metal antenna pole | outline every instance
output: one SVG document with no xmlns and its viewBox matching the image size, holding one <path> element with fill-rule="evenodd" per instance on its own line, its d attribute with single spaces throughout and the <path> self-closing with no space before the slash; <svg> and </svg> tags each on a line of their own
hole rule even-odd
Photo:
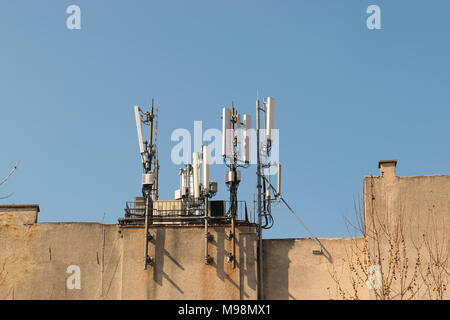
<svg viewBox="0 0 450 320">
<path fill-rule="evenodd" d="M 208 247 L 209 243 L 209 241 L 208 220 L 210 216 L 208 205 L 208 198 L 206 194 L 204 197 L 204 213 L 205 233 L 205 264 L 207 265 L 211 264 L 212 260 L 211 256 L 210 258 Z"/>
<path fill-rule="evenodd" d="M 145 253 L 144 270 L 147 270 L 148 266 L 149 259 L 148 256 L 148 245 L 149 239 L 148 239 L 149 219 L 148 220 L 149 213 L 149 200 L 150 196 L 144 191 L 145 203 Z"/>
<path fill-rule="evenodd" d="M 153 183 L 148 186 L 143 187 L 143 194 L 145 201 L 145 251 L 144 270 L 147 270 L 149 262 L 152 265 L 152 259 L 148 255 L 148 244 L 151 239 L 149 232 L 149 224 L 152 223 L 153 215 L 153 200 L 152 198 L 155 193 L 153 189 L 155 185 L 154 180 Z M 145 162 L 144 169 L 146 174 L 150 173 L 152 168 L 152 161 L 155 156 L 155 147 L 153 144 L 153 125 L 154 115 L 153 98 L 152 101 L 152 106 L 150 110 L 150 114 L 148 115 L 149 127 L 149 141 L 146 146 L 148 150 L 146 152 L 148 156 Z M 154 164 L 157 162 L 155 160 Z"/>
<path fill-rule="evenodd" d="M 261 174 L 260 151 L 260 122 L 259 115 L 260 109 L 259 104 L 259 100 L 256 100 L 256 118 L 257 152 L 257 183 L 258 197 L 257 201 L 258 219 L 258 275 L 258 299 L 261 300 L 263 299 L 263 261 L 262 257 L 263 253 L 262 242 L 262 223 L 261 200 Z"/>
<path fill-rule="evenodd" d="M 156 112 L 155 119 L 156 117 L 155 126 L 155 170 L 156 174 L 155 185 L 155 200 L 159 200 L 159 162 L 158 145 L 158 140 L 157 142 L 158 135 L 158 128 L 159 114 L 159 110 L 160 109 L 156 108 Z M 152 106 L 153 104 L 153 99 L 152 101 Z"/>
<path fill-rule="evenodd" d="M 237 113 L 234 107 L 234 102 L 232 102 L 232 122 L 233 142 L 232 140 L 233 148 L 232 146 L 233 153 L 233 157 L 231 166 L 229 171 L 232 171 L 233 177 L 232 181 L 230 185 L 230 199 L 231 203 L 232 225 L 232 236 L 233 234 L 232 243 L 232 255 L 233 257 L 232 266 L 234 270 L 236 267 L 236 237 L 235 233 L 236 225 L 237 203 L 237 187 L 236 156 L 236 141 L 234 137 L 235 123 L 235 118 Z"/>
</svg>

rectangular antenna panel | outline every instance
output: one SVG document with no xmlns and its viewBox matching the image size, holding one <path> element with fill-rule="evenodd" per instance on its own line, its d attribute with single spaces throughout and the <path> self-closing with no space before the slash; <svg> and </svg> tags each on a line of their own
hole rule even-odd
<svg viewBox="0 0 450 320">
<path fill-rule="evenodd" d="M 241 124 L 241 116 L 238 114 L 236 118 L 237 118 L 236 126 L 237 134 L 237 143 L 238 145 L 241 144 L 242 139 Z"/>
<path fill-rule="evenodd" d="M 136 122 L 138 137 L 139 142 L 140 154 L 143 154 L 144 152 L 144 148 L 142 132 L 142 121 L 141 116 L 139 112 L 139 107 L 135 105 L 134 109 Z"/>
<path fill-rule="evenodd" d="M 202 182 L 205 192 L 209 192 L 209 173 L 210 160 L 209 147 L 207 146 L 202 146 Z"/>
<path fill-rule="evenodd" d="M 232 149 L 233 134 L 231 124 L 231 109 L 227 108 L 223 108 L 222 111 L 222 156 L 227 157 L 231 157 Z"/>
<path fill-rule="evenodd" d="M 247 114 L 245 114 L 243 118 L 244 134 L 243 149 L 243 160 L 246 164 L 250 162 L 250 153 L 251 133 L 251 116 Z"/>
<path fill-rule="evenodd" d="M 268 141 L 272 141 L 272 131 L 274 128 L 274 98 L 270 97 L 268 97 L 266 107 L 267 105 L 266 114 L 266 122 L 267 126 L 266 129 L 266 136 Z"/>
<path fill-rule="evenodd" d="M 278 164 L 277 167 L 277 194 L 280 195 L 281 193 L 281 164 Z"/>
</svg>

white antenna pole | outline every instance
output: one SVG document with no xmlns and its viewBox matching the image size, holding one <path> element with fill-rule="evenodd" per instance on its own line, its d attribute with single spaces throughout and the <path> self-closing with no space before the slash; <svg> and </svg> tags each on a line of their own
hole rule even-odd
<svg viewBox="0 0 450 320">
<path fill-rule="evenodd" d="M 200 196 L 200 179 L 199 174 L 200 176 L 199 167 L 199 154 L 198 152 L 194 152 L 193 155 L 193 178 L 194 198 L 198 199 Z"/>
<path fill-rule="evenodd" d="M 209 192 L 209 177 L 210 173 L 209 170 L 210 162 L 209 147 L 207 146 L 202 146 L 202 181 L 205 192 Z"/>
</svg>

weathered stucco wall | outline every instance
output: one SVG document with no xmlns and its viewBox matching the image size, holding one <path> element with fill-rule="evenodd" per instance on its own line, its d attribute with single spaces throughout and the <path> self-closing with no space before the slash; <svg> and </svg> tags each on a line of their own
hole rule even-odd
<svg viewBox="0 0 450 320">
<path fill-rule="evenodd" d="M 313 239 L 277 239 L 264 241 L 264 294 L 267 299 L 341 299 L 346 298 L 371 299 L 382 298 L 373 291 L 368 288 L 366 283 L 369 266 L 380 265 L 383 273 L 382 278 L 392 291 L 385 296 L 395 299 L 422 299 L 437 298 L 436 289 L 444 283 L 448 288 L 449 280 L 449 263 L 450 175 L 399 177 L 395 176 L 395 161 L 380 162 L 381 175 L 377 177 L 364 177 L 364 205 L 365 237 L 341 239 L 319 239 L 323 246 L 328 252 L 324 255 L 314 255 L 311 251 L 319 248 Z M 443 295 L 444 299 L 450 299 L 450 291 L 446 290 Z M 428 267 L 431 268 L 433 274 L 428 274 Z"/>
<path fill-rule="evenodd" d="M 403 177 L 364 177 L 364 193 L 365 219 L 369 228 L 373 223 L 370 214 L 376 214 L 377 217 L 376 222 L 381 222 L 392 225 L 395 224 L 395 220 L 402 217 L 407 238 L 416 238 L 424 232 L 448 232 L 450 217 L 450 175 L 435 175 L 431 176 L 423 175 L 425 176 Z"/>
<path fill-rule="evenodd" d="M 209 245 L 209 254 L 215 259 L 211 265 L 205 265 L 204 228 L 197 226 L 156 225 L 149 229 L 154 238 L 148 250 L 156 263 L 147 270 L 143 270 L 144 242 L 144 228 L 94 223 L 35 223 L 39 206 L 0 206 L 0 299 L 257 299 L 257 239 L 255 226 L 240 225 L 237 229 L 237 267 L 226 261 L 226 254 L 231 251 L 232 241 L 225 239 L 229 226 L 211 226 L 209 230 L 213 237 Z M 450 175 L 406 177 L 395 177 L 395 162 L 381 162 L 381 176 L 364 178 L 364 197 L 365 237 L 340 239 L 319 239 L 324 249 L 324 255 L 314 255 L 313 250 L 319 249 L 313 239 L 279 239 L 263 241 L 263 286 L 265 299 L 330 299 L 353 298 L 351 292 L 357 287 L 357 299 L 375 299 L 374 289 L 370 291 L 361 272 L 356 273 L 363 279 L 355 282 L 355 273 L 352 268 L 366 269 L 375 263 L 378 252 L 385 258 L 398 254 L 398 272 L 407 269 L 409 278 L 418 270 L 417 257 L 419 252 L 422 271 L 432 259 L 425 243 L 440 243 L 436 250 L 442 253 L 444 258 L 449 256 Z M 81 289 L 68 289 L 67 281 L 72 274 L 67 272 L 68 266 L 79 266 L 81 273 Z M 414 298 L 427 299 L 433 294 L 417 274 L 415 284 L 422 287 Z M 358 250 L 370 253 L 372 262 L 354 253 Z M 443 281 L 448 284 L 448 259 L 442 264 L 445 268 Z M 377 228 L 381 236 L 378 248 L 372 231 Z M 381 265 L 387 273 L 389 264 Z M 394 280 L 392 288 L 400 291 Z M 450 298 L 448 290 L 443 298 Z M 382 223 L 389 227 L 378 228 Z M 401 241 L 404 234 L 405 242 Z"/>
<path fill-rule="evenodd" d="M 439 298 L 450 299 L 450 291 L 441 289 L 449 286 L 449 271 L 450 255 L 449 238 L 450 216 L 450 175 L 430 175 L 407 177 L 396 177 L 395 172 L 395 162 L 380 163 L 381 175 L 377 177 L 365 177 L 364 181 L 365 231 L 368 252 L 376 259 L 380 256 L 385 259 L 378 262 L 383 271 L 385 278 L 394 277 L 390 289 L 396 298 L 409 298 L 414 291 L 414 298 L 420 299 Z M 392 272 L 392 265 L 396 266 L 396 270 Z M 397 261 L 390 266 L 392 260 Z"/>
<path fill-rule="evenodd" d="M 318 244 L 312 239 L 283 239 L 265 240 L 263 245 L 264 267 L 263 271 L 264 279 L 264 295 L 266 299 L 285 300 L 339 299 L 343 297 L 338 292 L 334 278 L 339 281 L 342 287 L 349 290 L 351 286 L 347 261 L 354 241 L 360 242 L 364 239 L 339 239 L 338 238 L 319 239 L 324 249 L 324 255 L 313 254 L 313 250 L 318 250 Z M 369 299 L 369 290 L 366 288 L 361 288 L 360 299 Z"/>
<path fill-rule="evenodd" d="M 39 209 L 39 205 L 0 205 L 0 224 L 7 225 L 20 225 L 33 224 L 37 222 Z"/>
<path fill-rule="evenodd" d="M 200 227 L 166 227 L 160 226 L 149 229 L 155 238 L 150 244 L 150 253 L 156 264 L 143 271 L 144 241 L 144 228 L 127 228 L 114 225 L 91 223 L 40 223 L 32 225 L 0 224 L 0 299 L 256 299 L 256 239 L 254 227 L 242 226 L 237 227 L 237 266 L 235 270 L 225 259 L 225 250 L 231 252 L 231 241 L 225 239 L 226 227 L 210 227 L 209 232 L 214 236 L 209 246 L 209 253 L 214 259 L 212 265 L 204 265 L 204 229 Z M 81 273 L 81 288 L 69 290 L 65 282 L 72 274 L 66 272 L 70 265 L 79 266 Z"/>
</svg>

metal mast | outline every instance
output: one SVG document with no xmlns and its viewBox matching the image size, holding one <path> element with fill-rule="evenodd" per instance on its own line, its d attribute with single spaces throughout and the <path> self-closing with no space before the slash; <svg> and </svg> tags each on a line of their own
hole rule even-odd
<svg viewBox="0 0 450 320">
<path fill-rule="evenodd" d="M 258 221 L 258 271 L 257 275 L 258 279 L 258 298 L 259 300 L 263 299 L 263 282 L 262 284 L 263 276 L 263 267 L 262 260 L 263 262 L 262 234 L 262 223 L 261 186 L 262 188 L 261 181 L 262 183 L 261 174 L 260 149 L 260 118 L 259 113 L 261 109 L 259 105 L 259 100 L 256 100 L 256 122 L 257 156 L 257 194 L 258 192 L 257 199 Z"/>
<path fill-rule="evenodd" d="M 231 216 L 231 232 L 228 238 L 232 240 L 232 252 L 230 256 L 234 269 L 236 266 L 236 244 L 235 233 L 238 205 L 237 192 L 239 184 L 241 180 L 241 172 L 237 170 L 238 167 L 247 168 L 249 164 L 250 140 L 249 133 L 251 126 L 251 117 L 247 114 L 243 115 L 243 122 L 241 122 L 241 116 L 237 111 L 232 102 L 232 109 L 222 108 L 222 124 L 223 130 L 222 135 L 222 154 L 225 163 L 229 169 L 225 176 L 225 181 L 229 188 L 230 196 L 230 206 L 228 214 Z M 237 136 L 235 136 L 235 130 L 237 130 Z M 244 164 L 238 164 L 239 161 Z"/>
<path fill-rule="evenodd" d="M 145 200 L 145 244 L 144 269 L 147 270 L 149 264 L 153 264 L 153 259 L 148 256 L 148 244 L 151 239 L 148 229 L 150 224 L 152 223 L 153 209 L 153 201 L 156 200 L 158 184 L 157 185 L 158 168 L 156 146 L 153 142 L 154 121 L 155 119 L 153 102 L 153 98 L 150 112 L 144 112 L 137 106 L 135 106 L 135 113 L 141 157 L 144 172 L 142 176 L 142 193 Z M 149 126 L 149 141 L 143 141 L 142 130 L 142 124 Z"/>
</svg>

